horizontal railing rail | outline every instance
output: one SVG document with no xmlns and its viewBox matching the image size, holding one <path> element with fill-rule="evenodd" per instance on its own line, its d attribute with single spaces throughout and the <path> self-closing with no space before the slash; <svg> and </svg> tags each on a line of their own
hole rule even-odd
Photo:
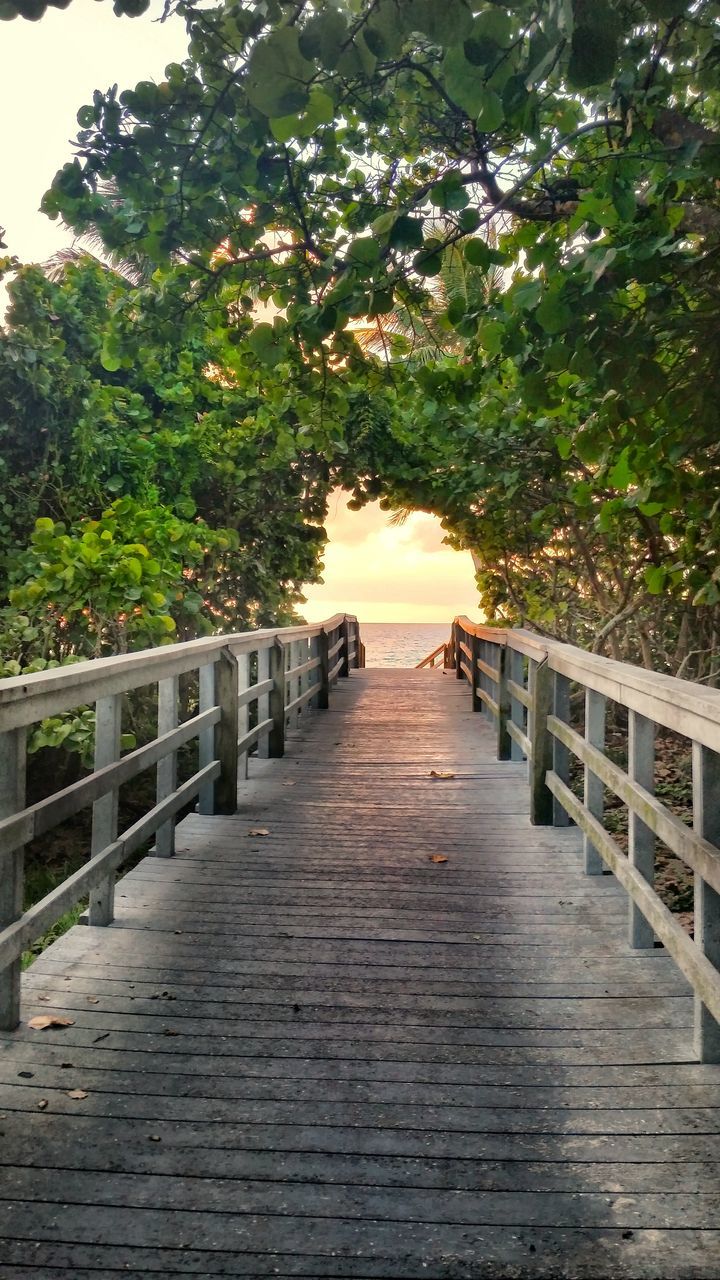
<svg viewBox="0 0 720 1280">
<path fill-rule="evenodd" d="M 13 1028 L 19 1020 L 21 958 L 23 951 L 85 897 L 89 897 L 88 924 L 105 925 L 113 921 L 115 875 L 124 862 L 154 835 L 154 855 L 165 858 L 174 855 L 176 815 L 195 800 L 203 814 L 234 813 L 238 803 L 238 782 L 246 777 L 249 751 L 271 758 L 284 755 L 286 729 L 295 728 L 310 709 L 327 709 L 333 684 L 365 661 L 356 617 L 340 613 L 324 623 L 219 636 L 60 667 L 51 671 L 0 680 L 0 1027 Z M 26 802 L 27 731 L 46 718 L 94 704 L 95 712 L 94 768 L 88 775 L 29 806 Z M 24 911 L 24 846 L 92 805 L 92 829 L 88 861 L 42 899 Z M 149 686 L 157 686 L 157 733 L 151 741 L 123 754 L 121 750 L 122 696 Z M 155 804 L 129 828 L 119 833 L 119 788 L 153 767 L 156 771 Z M 180 677 L 198 676 L 197 713 L 182 719 Z M 178 751 L 197 742 L 197 767 L 189 778 L 178 785 Z"/>
<path fill-rule="evenodd" d="M 494 727 L 498 760 L 527 761 L 531 822 L 542 825 L 577 824 L 583 834 L 584 871 L 593 876 L 608 868 L 627 892 L 629 903 L 628 937 L 631 948 L 648 949 L 661 942 L 687 978 L 695 994 L 695 1047 L 700 1060 L 720 1062 L 720 692 L 604 657 L 518 629 L 493 628 L 458 616 L 454 621 L 445 665 L 470 684 L 473 709 L 485 714 Z M 685 737 L 692 746 L 693 827 L 682 821 L 654 794 L 655 738 L 658 726 Z M 688 935 L 654 889 L 656 840 L 662 841 L 692 872 L 694 880 L 694 937 Z M 605 753 L 608 702 L 624 707 L 628 717 L 628 765 L 624 770 Z M 627 855 L 604 822 L 604 792 L 606 787 L 628 808 L 628 850 Z M 571 687 L 578 686 L 584 699 L 584 732 L 571 726 Z M 582 766 L 582 800 L 571 786 L 571 760 Z"/>
<path fill-rule="evenodd" d="M 448 647 L 444 642 L 429 654 L 420 662 L 416 664 L 416 669 L 422 669 L 427 667 L 434 668 L 442 660 L 444 666 L 448 666 Z"/>
</svg>

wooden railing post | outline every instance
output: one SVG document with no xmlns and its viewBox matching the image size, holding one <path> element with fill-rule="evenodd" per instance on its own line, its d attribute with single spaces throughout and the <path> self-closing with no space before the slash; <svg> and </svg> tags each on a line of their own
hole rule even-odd
<svg viewBox="0 0 720 1280">
<path fill-rule="evenodd" d="M 456 624 L 454 630 L 454 641 L 455 663 L 456 679 L 463 680 L 462 659 L 462 651 L 460 647 L 460 643 L 464 636 L 464 631 Z"/>
<path fill-rule="evenodd" d="M 94 767 L 97 770 L 120 759 L 121 725 L 121 695 L 115 694 L 98 698 L 95 705 L 95 738 Z M 93 803 L 91 853 L 96 855 L 116 840 L 118 831 L 118 789 L 114 788 Z M 111 872 L 102 883 L 91 890 L 89 899 L 88 924 L 92 926 L 103 926 L 112 922 L 114 915 L 115 872 Z"/>
<path fill-rule="evenodd" d="M 570 680 L 558 672 L 553 672 L 553 691 L 552 700 L 553 714 L 566 725 L 570 723 Z M 570 753 L 567 747 L 553 736 L 552 745 L 552 770 L 562 782 L 568 785 L 570 778 Z M 570 826 L 569 815 L 560 801 L 553 796 L 553 826 Z"/>
<path fill-rule="evenodd" d="M 547 722 L 552 702 L 552 676 L 547 659 L 533 664 L 532 693 L 532 709 L 530 717 L 530 732 L 531 754 L 529 762 L 530 802 L 530 820 L 533 825 L 553 825 L 553 796 L 546 784 L 546 774 L 552 767 L 552 738 L 548 730 Z"/>
<path fill-rule="evenodd" d="M 356 669 L 360 669 L 364 664 L 362 660 L 362 651 L 363 649 L 360 632 L 360 627 L 359 620 L 356 619 L 353 625 L 354 629 L 355 647 L 356 651 L 355 656 L 355 661 L 354 665 Z"/>
<path fill-rule="evenodd" d="M 228 649 L 223 649 L 215 666 L 215 684 L 217 703 L 221 710 L 220 720 L 215 726 L 215 757 L 220 761 L 220 774 L 214 785 L 213 814 L 233 814 L 237 811 L 238 797 L 238 720 L 239 716 L 238 699 L 239 693 L 237 660 Z"/>
<path fill-rule="evenodd" d="M 298 662 L 298 643 L 292 639 L 285 648 L 286 660 L 285 665 L 287 674 Z M 286 705 L 292 702 L 298 693 L 298 684 L 297 677 L 286 675 Z M 298 712 L 294 711 L 287 718 L 287 729 L 297 728 L 298 722 Z"/>
<path fill-rule="evenodd" d="M 329 637 L 323 628 L 317 638 L 317 652 L 320 659 L 320 665 L 318 669 L 319 685 L 316 697 L 316 704 L 319 709 L 328 709 L 329 703 L 329 672 L 330 668 L 329 657 Z"/>
<path fill-rule="evenodd" d="M 343 643 L 340 653 L 342 660 L 342 665 L 339 672 L 340 677 L 349 677 L 350 673 L 349 653 L 350 645 L 350 624 L 346 616 L 341 625 L 341 632 Z"/>
<path fill-rule="evenodd" d="M 216 705 L 216 688 L 215 663 L 209 663 L 199 668 L 199 712 L 208 711 Z M 215 757 L 215 735 L 214 728 L 203 730 L 199 736 L 199 768 L 205 768 Z M 214 811 L 214 786 L 211 781 L 201 787 L 198 796 L 198 812 L 202 815 L 211 815 Z"/>
<path fill-rule="evenodd" d="M 693 825 L 698 834 L 716 846 L 720 845 L 720 754 L 693 742 Z M 716 968 L 720 970 L 720 895 L 699 874 L 694 873 L 694 940 L 701 951 Z M 695 993 L 695 1049 L 702 1062 L 720 1063 L 720 1025 L 704 1004 L 700 995 Z"/>
<path fill-rule="evenodd" d="M 178 724 L 179 681 L 177 675 L 158 681 L 158 703 L 157 726 L 158 736 L 171 732 Z M 171 752 L 158 762 L 156 774 L 156 798 L 159 803 L 175 791 L 177 784 L 177 752 Z M 173 817 L 158 828 L 153 854 L 159 857 L 169 857 L 175 854 L 175 818 Z"/>
<path fill-rule="evenodd" d="M 266 647 L 258 650 L 257 655 L 257 682 L 261 683 L 270 678 L 270 648 Z M 257 706 L 257 720 L 259 724 L 270 718 L 270 696 L 268 692 L 258 697 Z M 257 749 L 258 758 L 269 758 L 269 734 L 265 733 L 258 742 Z"/>
<path fill-rule="evenodd" d="M 245 692 L 249 688 L 250 676 L 250 654 L 248 652 L 236 654 L 238 695 Z M 239 707 L 237 724 L 238 742 L 248 732 L 250 725 L 250 707 L 247 703 Z M 238 757 L 238 776 L 241 781 L 248 778 L 248 751 L 243 751 Z"/>
<path fill-rule="evenodd" d="M 497 690 L 498 718 L 497 729 L 497 758 L 502 761 L 511 759 L 512 741 L 508 732 L 507 726 L 510 715 L 510 700 L 508 686 L 508 651 L 506 645 L 498 645 L 497 650 L 497 665 L 499 673 L 499 680 Z"/>
<path fill-rule="evenodd" d="M 477 664 L 481 654 L 481 642 L 474 633 L 470 638 L 471 657 L 470 662 L 472 675 L 471 676 L 472 708 L 473 712 L 482 712 L 484 708 L 483 702 L 478 693 L 478 683 L 482 684 L 482 674 L 479 669 Z"/>
<path fill-rule="evenodd" d="M 10 817 L 25 808 L 26 729 L 20 728 L 5 732 L 0 737 L 0 818 Z M 0 929 L 20 918 L 23 908 L 24 882 L 24 850 L 20 848 L 0 858 Z M 20 1016 L 20 988 L 21 962 L 20 958 L 9 963 L 0 973 L 0 1030 L 13 1030 L 18 1024 Z"/>
<path fill-rule="evenodd" d="M 521 688 L 524 684 L 524 656 L 519 650 L 511 649 L 509 653 L 510 679 Z M 524 732 L 526 727 L 525 714 L 525 709 L 523 705 L 518 699 L 510 697 L 510 720 Z M 513 739 L 510 746 L 510 759 L 514 761 L 521 761 L 523 757 L 522 746 Z"/>
<path fill-rule="evenodd" d="M 628 776 L 650 793 L 654 793 L 654 757 L 655 723 L 630 709 L 628 727 Z M 655 837 L 652 831 L 631 808 L 629 815 L 628 842 L 628 860 L 651 885 L 654 881 Z M 629 900 L 629 943 L 632 948 L 652 948 L 654 944 L 654 931 L 636 904 Z"/>
<path fill-rule="evenodd" d="M 585 698 L 585 739 L 587 743 L 604 753 L 605 747 L 606 719 L 606 697 L 592 689 L 586 689 Z M 586 764 L 584 768 L 584 803 L 592 816 L 602 821 L 604 808 L 604 790 L 603 783 Z M 599 875 L 603 873 L 604 862 L 588 835 L 584 833 L 583 838 L 585 873 L 589 875 Z"/>
<path fill-rule="evenodd" d="M 285 744 L 285 647 L 280 640 L 276 640 L 272 647 L 268 650 L 269 656 L 269 678 L 273 680 L 273 687 L 269 695 L 269 711 L 273 724 L 269 734 L 268 749 L 268 755 L 272 758 L 278 758 L 284 756 Z"/>
<path fill-rule="evenodd" d="M 309 708 L 314 710 L 318 708 L 318 683 L 320 679 L 320 669 L 318 667 L 309 673 L 309 682 L 315 686 L 313 694 L 309 702 Z M 312 660 L 319 660 L 319 637 L 316 635 L 309 640 L 309 655 Z"/>
</svg>

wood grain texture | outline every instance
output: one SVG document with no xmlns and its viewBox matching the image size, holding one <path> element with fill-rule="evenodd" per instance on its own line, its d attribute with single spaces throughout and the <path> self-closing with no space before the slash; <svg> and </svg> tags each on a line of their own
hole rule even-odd
<svg viewBox="0 0 720 1280">
<path fill-rule="evenodd" d="M 692 1061 L 693 1006 L 687 985 L 664 950 L 632 951 L 626 940 L 625 896 L 613 876 L 584 877 L 580 831 L 530 826 L 525 766 L 496 760 L 496 732 L 451 674 L 430 670 L 357 670 L 337 687 L 331 708 L 304 716 L 282 759 L 252 759 L 237 815 L 188 817 L 178 828 L 175 859 L 147 858 L 118 883 L 113 926 L 74 929 L 43 953 L 24 978 L 23 1024 L 0 1040 L 0 1277 L 46 1278 L 223 1276 L 467 1280 L 715 1279 L 720 1272 L 720 1067 Z M 74 1020 L 64 1030 L 31 1031 L 28 1018 L 52 1011 Z"/>
</svg>

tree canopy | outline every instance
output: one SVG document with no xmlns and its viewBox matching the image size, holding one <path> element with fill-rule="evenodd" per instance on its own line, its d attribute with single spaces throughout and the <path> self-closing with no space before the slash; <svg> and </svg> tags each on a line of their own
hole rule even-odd
<svg viewBox="0 0 720 1280">
<path fill-rule="evenodd" d="M 672 665 L 713 648 L 720 595 L 716 357 L 720 244 L 719 5 L 708 0 L 518 0 L 502 5 L 466 0 L 251 0 L 215 5 L 169 4 L 188 23 L 188 59 L 167 67 L 164 81 L 100 93 L 80 111 L 76 157 L 58 172 L 43 207 L 81 233 L 96 230 L 108 252 L 143 259 L 153 271 L 117 302 L 100 358 L 107 374 L 128 377 L 140 343 L 135 316 L 179 345 L 185 324 L 200 324 L 221 346 L 226 380 L 261 384 L 268 436 L 280 440 L 289 424 L 307 450 L 302 466 L 325 468 L 354 490 L 356 503 L 382 494 L 387 506 L 420 506 L 440 514 L 453 541 L 475 553 L 483 605 L 492 618 L 520 619 L 598 646 L 628 634 L 642 657 Z M 438 306 L 437 282 L 452 263 L 455 281 Z M 358 340 L 372 326 L 371 348 Z"/>
</svg>

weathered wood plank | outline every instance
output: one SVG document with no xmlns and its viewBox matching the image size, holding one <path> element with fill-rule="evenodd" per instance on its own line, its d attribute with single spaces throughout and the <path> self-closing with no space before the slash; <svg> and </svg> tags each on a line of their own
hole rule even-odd
<svg viewBox="0 0 720 1280">
<path fill-rule="evenodd" d="M 437 672 L 353 672 L 330 710 L 285 735 L 283 760 L 252 760 L 237 815 L 188 817 L 178 828 L 174 860 L 146 859 L 118 885 L 114 926 L 73 930 L 45 953 L 27 975 L 25 1013 L 64 1012 L 74 1025 L 40 1033 L 23 1024 L 0 1044 L 0 1250 L 11 1275 L 32 1277 L 230 1275 L 472 1280 L 679 1276 L 716 1280 L 720 1191 L 718 1067 L 689 1061 L 693 1008 L 686 983 L 663 951 L 632 952 L 625 941 L 623 891 L 614 878 L 582 877 L 580 832 L 530 826 L 523 766 L 496 763 L 497 733 L 486 717 L 472 715 L 467 688 Z M 436 782 L 431 769 L 457 775 Z"/>
</svg>

